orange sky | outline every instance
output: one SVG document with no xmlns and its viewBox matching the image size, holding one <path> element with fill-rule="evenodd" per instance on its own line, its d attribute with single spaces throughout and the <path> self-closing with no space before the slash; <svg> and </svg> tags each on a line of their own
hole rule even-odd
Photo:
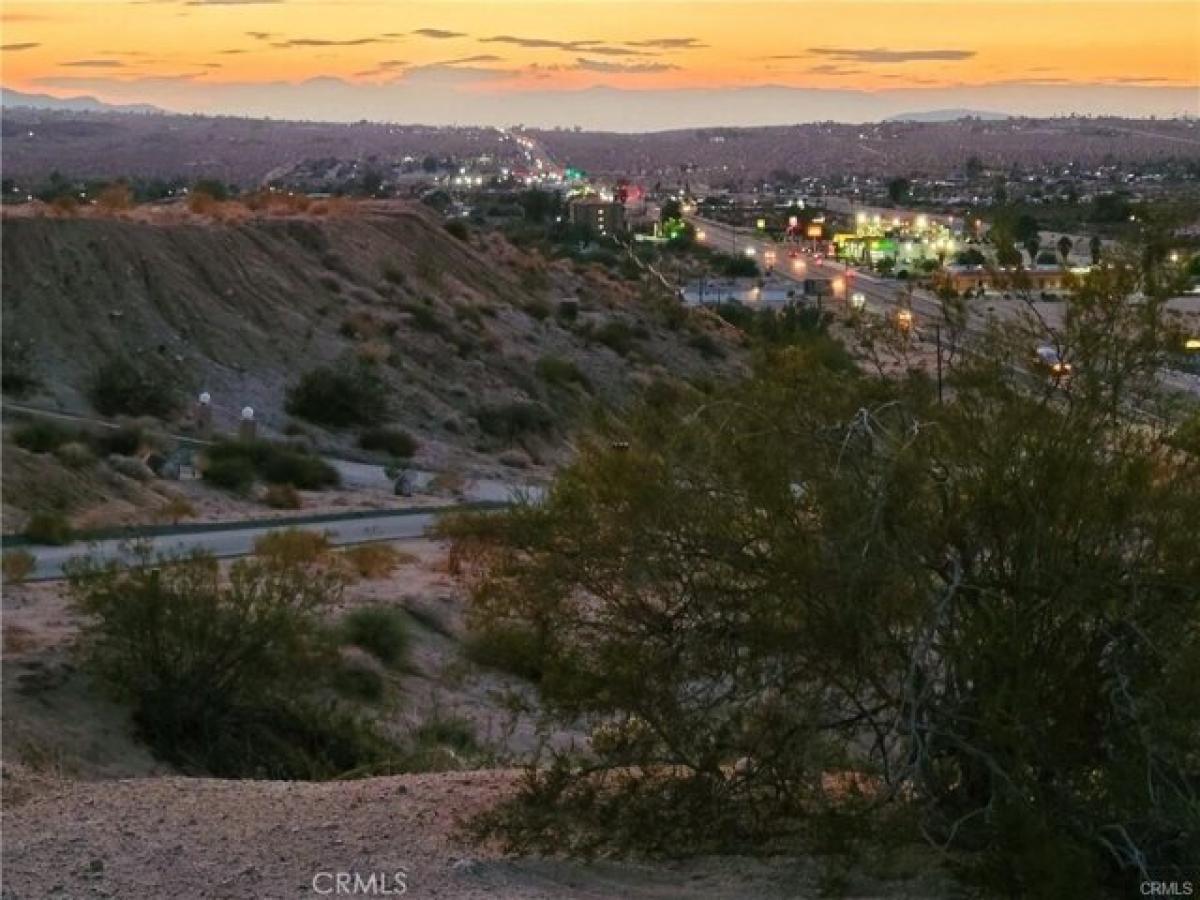
<svg viewBox="0 0 1200 900">
<path fill-rule="evenodd" d="M 549 91 L 602 85 L 641 90 L 766 85 L 867 90 L 1038 82 L 1044 85 L 1090 84 L 1191 87 L 1200 86 L 1200 4 L 1193 2 L 1046 0 L 925 2 L 854 0 L 800 0 L 725 2 L 555 0 L 534 3 L 500 0 L 116 0 L 85 3 L 46 0 L 4 4 L 3 81 L 8 88 L 57 94 L 85 93 L 128 101 L 142 95 L 177 108 L 197 107 L 207 89 L 217 98 L 224 88 L 333 77 L 357 85 L 390 84 L 438 72 L 469 92 Z"/>
</svg>

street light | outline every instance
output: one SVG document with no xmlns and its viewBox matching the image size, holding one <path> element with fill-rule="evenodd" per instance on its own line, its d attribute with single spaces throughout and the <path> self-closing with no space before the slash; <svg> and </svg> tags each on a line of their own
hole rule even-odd
<svg viewBox="0 0 1200 900">
<path fill-rule="evenodd" d="M 911 311 L 906 309 L 902 309 L 897 312 L 897 323 L 901 330 L 907 332 L 912 327 L 913 321 L 913 315 Z"/>
<path fill-rule="evenodd" d="M 706 232 L 703 230 L 699 230 L 696 234 L 696 239 L 702 242 L 706 240 L 707 236 Z"/>
<path fill-rule="evenodd" d="M 832 281 L 831 285 L 833 292 L 836 297 L 843 297 L 846 289 L 846 279 L 842 277 L 835 277 Z"/>
</svg>

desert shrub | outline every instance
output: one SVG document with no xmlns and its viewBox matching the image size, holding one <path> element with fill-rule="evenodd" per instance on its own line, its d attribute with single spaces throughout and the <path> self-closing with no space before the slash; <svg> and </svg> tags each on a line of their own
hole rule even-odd
<svg viewBox="0 0 1200 900">
<path fill-rule="evenodd" d="M 1056 339 L 1075 351 L 1070 385 L 1017 377 L 1047 325 L 1032 312 L 976 336 L 946 369 L 950 390 L 941 403 L 927 376 L 895 377 L 844 366 L 821 335 L 768 352 L 751 378 L 701 397 L 692 391 L 633 410 L 585 446 L 542 501 L 446 524 L 470 585 L 473 632 L 519 627 L 541 638 L 528 653 L 542 673 L 535 686 L 549 726 L 594 722 L 590 743 L 532 771 L 518 798 L 489 823 L 510 849 L 651 852 L 769 852 L 820 845 L 819 834 L 881 831 L 900 822 L 951 854 L 985 895 L 1035 898 L 1128 896 L 1150 876 L 1182 879 L 1199 846 L 1200 620 L 1200 468 L 1174 445 L 1174 424 L 1120 413 L 1159 395 L 1164 292 L 1128 303 L 1147 283 L 1137 271 L 1116 267 L 1090 275 Z"/>
<path fill-rule="evenodd" d="M 236 493 L 246 493 L 254 483 L 256 472 L 253 462 L 247 458 L 235 456 L 227 456 L 208 459 L 203 468 L 202 476 L 205 481 L 217 487 Z"/>
<path fill-rule="evenodd" d="M 376 367 L 363 361 L 355 361 L 336 366 L 322 366 L 309 371 L 288 391 L 286 408 L 290 414 L 314 423 L 336 428 L 375 424 L 387 415 L 389 392 Z"/>
<path fill-rule="evenodd" d="M 482 431 L 486 434 L 511 441 L 528 434 L 544 434 L 553 430 L 555 424 L 553 414 L 541 403 L 524 401 L 515 401 L 507 403 L 485 406 L 475 411 L 474 415 Z"/>
<path fill-rule="evenodd" d="M 478 752 L 480 747 L 474 726 L 463 718 L 438 715 L 424 722 L 412 733 L 412 740 L 419 746 L 435 745 L 449 748 L 460 754 L 469 754 Z"/>
<path fill-rule="evenodd" d="M 402 666 L 408 657 L 409 641 L 406 615 L 401 608 L 381 606 L 371 606 L 356 609 L 346 614 L 340 622 L 340 635 L 343 643 L 354 645 L 371 654 L 382 663 L 390 667 Z"/>
<path fill-rule="evenodd" d="M 88 390 L 90 400 L 97 411 L 104 415 L 119 415 L 167 417 L 179 407 L 179 391 L 174 374 L 157 360 L 141 359 L 136 361 L 127 357 L 116 356 L 104 363 L 93 373 Z"/>
<path fill-rule="evenodd" d="M 378 702 L 385 694 L 385 684 L 383 675 L 373 666 L 363 659 L 347 658 L 341 660 L 335 669 L 332 678 L 332 686 L 344 696 L 365 702 Z"/>
<path fill-rule="evenodd" d="M 521 309 L 528 315 L 538 321 L 544 321 L 552 314 L 552 308 L 549 302 L 541 298 L 528 298 L 521 303 Z"/>
<path fill-rule="evenodd" d="M 147 436 L 140 426 L 133 424 L 124 424 L 115 429 L 107 429 L 94 435 L 91 440 L 97 451 L 105 455 L 114 454 L 129 456 L 135 455 L 148 440 Z"/>
<path fill-rule="evenodd" d="M 300 566 L 270 565 L 255 559 L 237 561 L 224 579 L 215 558 L 196 555 L 177 559 L 140 558 L 128 566 L 84 560 L 68 567 L 71 598 L 86 622 L 80 639 L 86 662 L 108 688 L 132 704 L 136 728 L 159 757 L 186 770 L 206 772 L 217 776 L 297 779 L 330 777 L 384 760 L 391 748 L 362 721 L 309 699 L 332 655 L 317 613 L 338 598 L 341 584 L 335 575 Z"/>
<path fill-rule="evenodd" d="M 417 449 L 417 442 L 411 435 L 401 429 L 389 427 L 377 427 L 364 430 L 360 435 L 358 442 L 360 447 L 365 450 L 382 452 L 394 457 L 404 459 L 412 457 Z"/>
<path fill-rule="evenodd" d="M 223 441 L 215 444 L 205 450 L 206 466 L 203 477 L 217 486 L 244 493 L 257 477 L 270 484 L 286 485 L 305 490 L 320 490 L 336 486 L 340 480 L 337 470 L 326 461 L 298 447 L 259 441 Z"/>
<path fill-rule="evenodd" d="M 476 623 L 464 641 L 463 650 L 465 657 L 479 666 L 498 670 L 532 682 L 540 682 L 545 670 L 545 643 L 535 629 L 509 623 Z"/>
<path fill-rule="evenodd" d="M 572 361 L 550 355 L 540 357 L 535 368 L 537 375 L 548 385 L 564 387 L 576 384 L 586 390 L 590 388 L 590 383 L 587 378 Z"/>
<path fill-rule="evenodd" d="M 92 451 L 85 443 L 78 441 L 68 441 L 58 447 L 55 451 L 56 458 L 65 466 L 76 469 L 83 469 L 95 463 L 96 458 Z"/>
<path fill-rule="evenodd" d="M 73 532 L 68 519 L 65 515 L 59 512 L 37 512 L 32 515 L 25 528 L 25 535 L 32 543 L 48 545 L 64 545 L 70 543 L 73 538 Z"/>
<path fill-rule="evenodd" d="M 115 182 L 102 189 L 96 199 L 97 206 L 106 211 L 111 212 L 129 210 L 133 205 L 133 194 L 128 184 L 121 182 Z"/>
<path fill-rule="evenodd" d="M 446 223 L 445 227 L 447 232 L 459 240 L 466 242 L 470 240 L 470 229 L 466 222 L 460 219 L 452 219 Z"/>
<path fill-rule="evenodd" d="M 403 269 L 396 264 L 391 262 L 384 262 L 381 267 L 381 272 L 384 279 L 390 283 L 399 286 L 404 286 L 407 282 L 407 275 Z"/>
<path fill-rule="evenodd" d="M 153 471 L 140 458 L 115 454 L 110 454 L 107 458 L 107 463 L 112 470 L 125 477 L 144 482 L 151 480 L 154 476 Z"/>
<path fill-rule="evenodd" d="M 36 557 L 28 551 L 21 549 L 15 549 L 4 552 L 0 566 L 3 576 L 4 585 L 18 585 L 24 583 L 36 568 Z"/>
<path fill-rule="evenodd" d="M 290 484 L 273 484 L 268 486 L 263 495 L 263 502 L 268 506 L 275 509 L 300 509 L 303 505 L 302 499 L 295 487 Z"/>
<path fill-rule="evenodd" d="M 42 420 L 34 420 L 17 426 L 13 430 L 11 436 L 13 444 L 32 453 L 51 453 L 74 438 L 72 432 L 60 425 L 53 422 Z"/>
<path fill-rule="evenodd" d="M 606 322 L 592 332 L 592 338 L 620 355 L 626 355 L 634 349 L 638 335 L 634 328 L 622 320 L 615 319 Z"/>
<path fill-rule="evenodd" d="M 39 383 L 34 367 L 35 349 L 33 340 L 6 339 L 0 352 L 0 388 L 3 392 L 18 397 L 25 395 Z"/>
<path fill-rule="evenodd" d="M 703 357 L 711 359 L 717 358 L 721 358 L 725 355 L 723 349 L 713 336 L 707 332 L 700 332 L 691 336 L 688 340 L 689 346 L 699 351 Z"/>
<path fill-rule="evenodd" d="M 366 579 L 378 579 L 390 574 L 401 562 L 413 559 L 389 544 L 377 543 L 369 543 L 352 546 L 342 551 L 341 556 L 351 571 L 359 577 Z"/>
<path fill-rule="evenodd" d="M 320 563 L 328 559 L 331 549 L 328 537 L 324 533 L 296 528 L 269 531 L 254 541 L 255 555 L 277 566 L 287 567 L 308 566 Z"/>
<path fill-rule="evenodd" d="M 184 518 L 193 518 L 196 514 L 196 510 L 192 503 L 185 497 L 180 495 L 172 495 L 154 512 L 157 520 L 176 524 Z"/>
</svg>

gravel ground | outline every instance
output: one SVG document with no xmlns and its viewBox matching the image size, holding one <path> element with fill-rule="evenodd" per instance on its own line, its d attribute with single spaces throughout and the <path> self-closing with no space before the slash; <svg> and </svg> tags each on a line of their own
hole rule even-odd
<svg viewBox="0 0 1200 900">
<path fill-rule="evenodd" d="M 340 783 L 239 782 L 171 777 L 97 782 L 56 782 L 4 813 L 4 900 L 51 898 L 314 898 L 333 894 L 335 873 L 405 873 L 407 896 L 421 898 L 616 898 L 676 900 L 683 898 L 773 898 L 817 896 L 815 866 L 806 862 L 709 858 L 677 863 L 576 862 L 552 859 L 508 858 L 465 842 L 457 833 L 458 822 L 498 799 L 515 784 L 512 770 L 399 776 Z M 924 877 L 917 882 L 853 885 L 855 897 L 946 897 Z"/>
</svg>

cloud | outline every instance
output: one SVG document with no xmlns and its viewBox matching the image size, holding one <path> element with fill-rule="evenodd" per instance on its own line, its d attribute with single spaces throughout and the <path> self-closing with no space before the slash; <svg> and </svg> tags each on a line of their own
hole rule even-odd
<svg viewBox="0 0 1200 900">
<path fill-rule="evenodd" d="M 355 77 L 366 77 L 390 73 L 398 69 L 408 68 L 409 64 L 406 60 L 396 59 L 380 61 L 374 68 L 354 73 Z"/>
<path fill-rule="evenodd" d="M 863 63 L 892 63 L 918 61 L 955 61 L 968 59 L 977 55 L 976 51 L 955 49 L 931 50 L 891 50 L 882 48 L 860 49 L 838 48 L 810 48 L 807 53 L 839 60 Z"/>
<path fill-rule="evenodd" d="M 249 31 L 245 32 L 247 36 L 257 40 L 265 41 L 277 36 L 275 33 L 272 33 L 260 31 Z"/>
<path fill-rule="evenodd" d="M 62 62 L 58 64 L 67 67 L 94 68 L 120 68 L 124 67 L 124 63 L 119 60 L 107 59 L 82 59 Z"/>
<path fill-rule="evenodd" d="M 35 48 L 42 45 L 37 42 L 23 42 L 21 43 L 15 43 L 0 45 L 0 50 L 7 52 L 17 52 Z"/>
<path fill-rule="evenodd" d="M 306 47 L 337 47 L 358 46 L 381 43 L 387 43 L 386 39 L 379 37 L 366 37 L 362 38 L 340 40 L 315 38 L 300 38 L 270 43 L 272 47 L 281 48 Z"/>
<path fill-rule="evenodd" d="M 211 6 L 228 5 L 232 6 L 264 4 L 278 4 L 284 2 L 284 0 L 186 0 L 185 5 L 192 6 Z"/>
<path fill-rule="evenodd" d="M 842 75 L 861 74 L 864 70 L 852 68 L 848 68 L 835 64 L 826 63 L 810 67 L 804 70 L 808 74 L 837 75 Z"/>
<path fill-rule="evenodd" d="M 460 57 L 429 64 L 420 68 L 450 67 L 469 64 L 500 62 L 503 58 L 499 56 L 491 54 L 480 54 L 471 56 Z"/>
<path fill-rule="evenodd" d="M 697 49 L 709 46 L 692 37 L 665 37 L 626 42 L 629 46 L 662 49 Z"/>
<path fill-rule="evenodd" d="M 679 66 L 667 63 L 659 62 L 624 63 L 578 58 L 572 68 L 582 71 L 625 74 L 632 74 L 653 73 L 679 69 Z"/>
<path fill-rule="evenodd" d="M 642 57 L 659 55 L 643 49 L 634 49 L 632 45 L 624 46 L 609 44 L 597 39 L 583 39 L 570 41 L 509 35 L 498 35 L 479 39 L 481 43 L 503 43 L 522 47 L 528 49 L 552 49 L 570 52 L 582 52 L 594 55 L 628 57 Z"/>
<path fill-rule="evenodd" d="M 443 40 L 468 36 L 463 32 L 454 31 L 436 28 L 427 28 L 414 29 L 413 34 L 432 39 Z"/>
<path fill-rule="evenodd" d="M 230 49 L 224 49 L 217 52 L 223 55 L 230 55 L 243 54 L 251 51 L 247 49 L 241 48 L 232 48 Z"/>
</svg>

